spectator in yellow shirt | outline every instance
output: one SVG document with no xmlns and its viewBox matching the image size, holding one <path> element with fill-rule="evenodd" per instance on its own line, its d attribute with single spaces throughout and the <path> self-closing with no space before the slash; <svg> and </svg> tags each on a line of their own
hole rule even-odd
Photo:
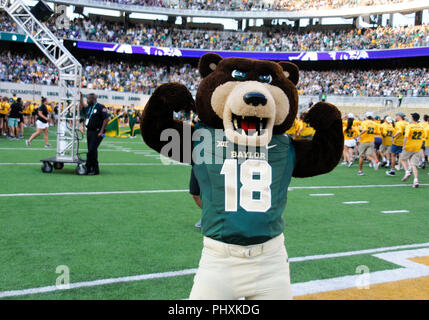
<svg viewBox="0 0 429 320">
<path fill-rule="evenodd" d="M 379 116 L 376 116 L 374 122 L 375 122 L 377 127 L 376 130 L 374 137 L 374 155 L 378 162 L 379 159 L 380 153 L 379 151 L 382 143 L 381 126 L 381 121 Z"/>
<path fill-rule="evenodd" d="M 8 132 L 8 116 L 10 108 L 10 106 L 8 102 L 8 98 L 6 97 L 1 98 L 0 96 L 0 134 L 4 136 L 6 136 Z"/>
<path fill-rule="evenodd" d="M 343 151 L 344 161 L 349 164 L 348 165 L 349 169 L 352 166 L 353 162 L 353 148 L 355 148 L 357 144 L 355 138 L 359 135 L 359 131 L 354 125 L 353 127 L 354 119 L 352 118 L 348 118 L 346 127 L 343 127 L 344 141 L 344 153 Z"/>
<path fill-rule="evenodd" d="M 378 129 L 376 122 L 374 122 L 374 116 L 372 112 L 366 112 L 365 116 L 366 118 L 361 124 L 361 132 L 358 138 L 360 140 L 359 149 L 359 168 L 358 175 L 363 176 L 364 174 L 362 170 L 363 166 L 364 157 L 366 156 L 368 160 L 372 162 L 374 170 L 378 170 L 379 166 L 379 162 L 377 160 L 374 155 L 374 139 Z"/>
<path fill-rule="evenodd" d="M 300 121 L 296 118 L 293 123 L 292 125 L 285 133 L 289 135 L 293 138 L 295 138 L 297 133 L 298 125 L 298 121 Z"/>
<path fill-rule="evenodd" d="M 390 176 L 395 176 L 395 172 L 396 158 L 403 150 L 403 143 L 405 131 L 409 123 L 403 119 L 405 119 L 405 114 L 401 112 L 400 112 L 396 114 L 395 131 L 393 137 L 393 142 L 391 150 L 391 166 L 390 170 L 385 173 Z"/>
<path fill-rule="evenodd" d="M 312 139 L 315 133 L 314 127 L 313 129 L 310 125 L 310 124 L 305 122 L 304 120 L 306 113 L 302 113 L 300 117 L 300 120 L 298 126 L 297 138 L 298 137 L 301 139 Z"/>
<path fill-rule="evenodd" d="M 391 117 L 386 117 L 384 122 L 382 123 L 380 128 L 382 139 L 382 143 L 380 147 L 380 153 L 383 158 L 383 162 L 381 166 L 390 167 L 391 155 L 391 151 L 393 140 L 394 128 L 392 124 L 393 120 Z"/>
<path fill-rule="evenodd" d="M 405 181 L 411 176 L 411 169 L 414 177 L 413 187 L 416 188 L 419 186 L 418 177 L 418 171 L 417 167 L 419 163 L 419 153 L 426 138 L 426 134 L 423 125 L 418 122 L 420 118 L 418 113 L 411 113 L 412 120 L 411 124 L 407 126 L 404 136 L 403 151 L 400 156 L 399 160 L 402 165 L 406 171 L 402 181 Z M 410 171 L 409 164 L 411 167 Z"/>
</svg>

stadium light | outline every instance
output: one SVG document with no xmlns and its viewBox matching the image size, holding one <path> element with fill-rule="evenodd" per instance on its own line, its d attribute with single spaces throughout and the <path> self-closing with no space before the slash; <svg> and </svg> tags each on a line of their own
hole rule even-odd
<svg viewBox="0 0 429 320">
<path fill-rule="evenodd" d="M 51 9 L 45 2 L 40 0 L 30 11 L 38 20 L 42 22 L 46 22 L 53 15 L 53 11 Z"/>
</svg>

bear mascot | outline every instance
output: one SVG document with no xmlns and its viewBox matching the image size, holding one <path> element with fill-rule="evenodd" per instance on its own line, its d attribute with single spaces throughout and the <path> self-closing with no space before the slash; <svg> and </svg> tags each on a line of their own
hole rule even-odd
<svg viewBox="0 0 429 320">
<path fill-rule="evenodd" d="M 288 186 L 292 177 L 309 177 L 330 172 L 339 162 L 343 148 L 343 139 L 341 113 L 334 105 L 324 102 L 317 102 L 305 116 L 305 120 L 316 130 L 312 139 L 294 140 L 284 132 L 292 126 L 298 112 L 298 96 L 296 87 L 299 76 L 298 67 L 291 63 L 239 58 L 225 58 L 213 53 L 207 53 L 201 57 L 198 68 L 202 79 L 197 92 L 195 102 L 187 87 L 178 83 L 166 83 L 158 87 L 151 96 L 144 110 L 141 123 L 141 132 L 146 145 L 170 159 L 190 164 L 200 187 L 202 206 L 201 228 L 204 238 L 204 244 L 198 270 L 194 278 L 190 299 L 225 300 L 242 298 L 249 299 L 292 299 L 288 258 L 285 246 L 283 213 L 286 206 Z M 196 112 L 200 120 L 194 125 L 174 119 L 174 111 Z"/>
</svg>

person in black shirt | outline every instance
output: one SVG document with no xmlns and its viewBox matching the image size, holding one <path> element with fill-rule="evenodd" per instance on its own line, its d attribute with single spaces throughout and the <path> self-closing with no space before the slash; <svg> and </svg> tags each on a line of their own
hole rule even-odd
<svg viewBox="0 0 429 320">
<path fill-rule="evenodd" d="M 105 129 L 109 120 L 109 116 L 107 110 L 105 106 L 97 102 L 97 97 L 93 92 L 87 96 L 87 106 L 84 105 L 83 100 L 82 93 L 81 96 L 81 101 L 80 105 L 82 110 L 85 115 L 85 125 L 87 129 L 87 143 L 88 149 L 86 165 L 88 175 L 99 175 L 98 152 L 98 147 L 102 141 L 104 135 Z"/>
<path fill-rule="evenodd" d="M 19 121 L 22 114 L 22 102 L 21 98 L 19 98 L 14 102 L 12 103 L 9 115 L 9 119 L 8 122 L 10 130 L 10 140 L 14 140 L 18 139 L 19 125 Z"/>
<path fill-rule="evenodd" d="M 44 97 L 42 97 L 41 102 L 42 102 L 40 106 L 38 107 L 36 117 L 36 132 L 34 132 L 32 136 L 27 140 L 26 141 L 26 145 L 29 146 L 33 140 L 43 132 L 44 132 L 45 149 L 53 146 L 49 144 L 48 136 L 49 132 L 49 123 L 48 110 L 46 105 L 48 104 L 48 99 Z"/>
</svg>

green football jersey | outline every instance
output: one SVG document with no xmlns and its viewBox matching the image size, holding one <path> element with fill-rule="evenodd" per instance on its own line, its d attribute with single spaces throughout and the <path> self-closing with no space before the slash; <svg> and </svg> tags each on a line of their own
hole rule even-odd
<svg viewBox="0 0 429 320">
<path fill-rule="evenodd" d="M 212 138 L 208 138 L 206 142 L 194 141 L 193 170 L 199 184 L 203 208 L 201 225 L 203 234 L 213 239 L 227 243 L 242 245 L 251 245 L 265 242 L 282 233 L 284 229 L 284 223 L 282 215 L 287 201 L 287 190 L 290 183 L 296 160 L 295 151 L 291 139 L 288 135 L 274 135 L 268 147 L 249 147 L 239 146 L 227 140 L 223 134 L 216 137 L 215 129 L 209 128 L 200 122 L 195 125 L 195 130 L 206 129 Z"/>
</svg>

